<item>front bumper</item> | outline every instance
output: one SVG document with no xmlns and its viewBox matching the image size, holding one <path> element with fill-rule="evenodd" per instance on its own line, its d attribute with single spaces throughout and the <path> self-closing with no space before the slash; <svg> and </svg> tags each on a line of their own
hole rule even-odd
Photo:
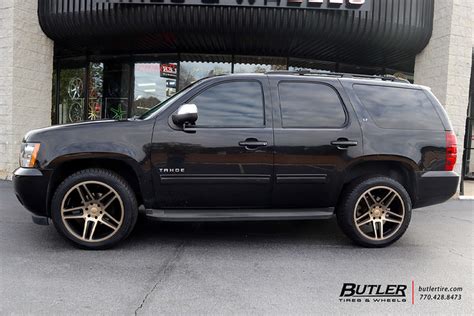
<svg viewBox="0 0 474 316">
<path fill-rule="evenodd" d="M 459 176 L 455 172 L 449 171 L 429 171 L 419 175 L 417 180 L 418 184 L 417 197 L 416 202 L 413 208 L 417 208 L 441 203 L 446 201 L 456 194 L 458 188 Z"/>
<path fill-rule="evenodd" d="M 48 187 L 51 174 L 48 170 L 40 170 L 32 168 L 19 168 L 14 171 L 13 180 L 15 193 L 18 199 L 23 206 L 35 215 L 41 217 L 48 217 L 47 207 Z"/>
</svg>

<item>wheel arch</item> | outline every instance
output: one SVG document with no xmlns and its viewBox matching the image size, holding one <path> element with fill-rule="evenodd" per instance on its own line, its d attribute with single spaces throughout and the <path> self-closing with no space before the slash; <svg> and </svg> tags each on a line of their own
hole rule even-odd
<svg viewBox="0 0 474 316">
<path fill-rule="evenodd" d="M 69 155 L 65 157 L 62 157 L 52 162 L 50 165 L 53 171 L 49 182 L 46 206 L 48 216 L 50 216 L 50 208 L 53 195 L 60 183 L 69 176 L 81 170 L 93 168 L 97 168 L 106 169 L 115 172 L 125 179 L 128 182 L 136 196 L 138 205 L 143 204 L 145 198 L 140 180 L 143 176 L 138 163 L 131 158 L 121 155 L 115 155 L 110 158 L 110 154 L 104 155 L 98 155 L 94 157 L 84 157 L 80 154 L 76 155 Z"/>
<path fill-rule="evenodd" d="M 414 205 L 417 198 L 417 182 L 416 172 L 419 171 L 419 166 L 412 160 L 406 157 L 385 155 L 377 155 L 375 156 L 365 156 L 351 164 L 346 170 L 343 181 L 343 189 L 354 180 L 359 178 L 380 175 L 389 177 L 399 182 L 407 191 Z"/>
</svg>

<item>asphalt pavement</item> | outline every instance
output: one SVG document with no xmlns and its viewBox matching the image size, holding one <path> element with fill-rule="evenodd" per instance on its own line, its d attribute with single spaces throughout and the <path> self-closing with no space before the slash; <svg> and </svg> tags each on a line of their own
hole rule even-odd
<svg viewBox="0 0 474 316">
<path fill-rule="evenodd" d="M 335 220 L 288 222 L 220 223 L 164 223 L 141 220 L 131 237 L 116 248 L 105 251 L 88 251 L 76 249 L 58 235 L 53 226 L 39 226 L 32 223 L 30 214 L 17 202 L 10 182 L 0 181 L 0 249 L 1 271 L 0 288 L 0 314 L 21 314 L 76 315 L 82 314 L 147 315 L 234 315 L 393 314 L 437 314 L 444 315 L 473 313 L 473 223 L 474 201 L 453 200 L 441 205 L 415 210 L 407 233 L 395 245 L 382 249 L 366 249 L 353 245 L 339 230 Z M 343 283 L 378 285 L 399 284 L 408 286 L 404 300 L 393 302 L 341 302 L 339 297 Z M 433 296 L 422 300 L 419 286 L 448 287 L 462 287 L 460 295 L 449 299 Z M 412 280 L 415 287 L 414 305 L 412 303 Z"/>
</svg>

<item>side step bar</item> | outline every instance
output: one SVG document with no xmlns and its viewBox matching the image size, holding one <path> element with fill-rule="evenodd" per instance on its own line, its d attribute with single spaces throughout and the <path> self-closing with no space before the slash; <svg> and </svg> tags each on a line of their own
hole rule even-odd
<svg viewBox="0 0 474 316">
<path fill-rule="evenodd" d="M 334 216 L 334 207 L 329 208 L 311 209 L 210 209 L 146 209 L 146 216 L 150 218 L 162 221 L 231 221 L 284 220 L 328 219 Z"/>
</svg>

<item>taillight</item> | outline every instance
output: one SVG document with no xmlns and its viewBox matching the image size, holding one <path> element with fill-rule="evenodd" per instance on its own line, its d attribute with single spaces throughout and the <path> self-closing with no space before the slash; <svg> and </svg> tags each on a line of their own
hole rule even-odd
<svg viewBox="0 0 474 316">
<path fill-rule="evenodd" d="M 447 131 L 446 134 L 446 154 L 445 167 L 445 171 L 452 171 L 454 168 L 456 162 L 457 156 L 457 142 L 455 133 L 452 131 Z"/>
</svg>

